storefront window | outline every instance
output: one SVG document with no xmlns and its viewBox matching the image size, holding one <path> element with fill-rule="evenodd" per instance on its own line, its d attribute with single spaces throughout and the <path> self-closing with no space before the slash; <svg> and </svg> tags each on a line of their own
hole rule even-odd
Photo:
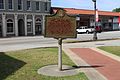
<svg viewBox="0 0 120 80">
<path fill-rule="evenodd" d="M 113 23 L 113 30 L 118 30 L 119 28 L 119 24 L 117 23 Z"/>
<path fill-rule="evenodd" d="M 13 33 L 13 20 L 9 19 L 7 21 L 7 32 L 9 33 Z"/>
<path fill-rule="evenodd" d="M 2 22 L 0 18 L 0 36 L 2 33 Z"/>
<path fill-rule="evenodd" d="M 41 20 L 39 17 L 37 20 L 36 18 L 35 30 L 36 35 L 38 35 L 42 33 L 42 29 Z"/>
<path fill-rule="evenodd" d="M 2 28 L 1 23 L 0 25 L 0 34 L 2 30 Z"/>
<path fill-rule="evenodd" d="M 27 32 L 30 33 L 32 32 L 32 22 L 27 22 Z"/>
</svg>

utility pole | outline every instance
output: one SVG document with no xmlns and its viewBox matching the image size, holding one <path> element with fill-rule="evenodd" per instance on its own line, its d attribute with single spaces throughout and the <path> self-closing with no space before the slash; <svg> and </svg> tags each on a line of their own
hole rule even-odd
<svg viewBox="0 0 120 80">
<path fill-rule="evenodd" d="M 97 36 L 96 25 L 96 0 L 92 0 L 94 3 L 94 23 L 95 21 L 94 29 L 93 40 L 96 41 L 97 40 Z"/>
</svg>

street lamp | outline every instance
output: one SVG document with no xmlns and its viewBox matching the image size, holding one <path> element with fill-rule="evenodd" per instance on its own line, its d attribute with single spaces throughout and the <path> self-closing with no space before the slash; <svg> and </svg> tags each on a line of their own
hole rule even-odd
<svg viewBox="0 0 120 80">
<path fill-rule="evenodd" d="M 93 40 L 97 40 L 97 36 L 96 27 L 96 0 L 92 0 L 94 3 L 94 23 L 95 21 L 94 29 Z"/>
</svg>

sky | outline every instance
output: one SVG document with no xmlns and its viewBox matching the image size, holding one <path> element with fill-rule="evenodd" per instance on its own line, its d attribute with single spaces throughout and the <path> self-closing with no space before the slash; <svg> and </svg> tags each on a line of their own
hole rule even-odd
<svg viewBox="0 0 120 80">
<path fill-rule="evenodd" d="M 92 1 L 93 0 L 51 0 L 52 4 L 52 7 L 58 7 L 71 8 L 84 9 L 88 9 L 93 10 L 94 9 L 94 5 Z M 120 0 L 96 0 L 97 2 L 97 8 L 98 10 L 107 11 L 111 11 L 116 8 L 119 8 L 120 6 Z"/>
</svg>

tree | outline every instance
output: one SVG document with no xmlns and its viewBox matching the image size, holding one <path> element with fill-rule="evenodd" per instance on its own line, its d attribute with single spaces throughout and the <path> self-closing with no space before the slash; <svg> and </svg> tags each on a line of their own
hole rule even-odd
<svg viewBox="0 0 120 80">
<path fill-rule="evenodd" d="M 120 8 L 116 8 L 111 11 L 115 12 L 120 12 Z"/>
</svg>

